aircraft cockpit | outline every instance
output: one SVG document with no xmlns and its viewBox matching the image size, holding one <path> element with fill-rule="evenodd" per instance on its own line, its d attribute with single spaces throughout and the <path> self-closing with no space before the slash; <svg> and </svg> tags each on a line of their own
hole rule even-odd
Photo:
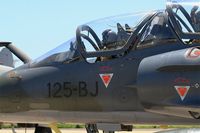
<svg viewBox="0 0 200 133">
<path fill-rule="evenodd" d="M 166 10 L 161 10 L 142 13 L 130 14 L 118 16 L 110 17 L 93 21 L 83 25 L 79 26 L 76 31 L 76 37 L 73 38 L 47 53 L 34 61 L 36 63 L 44 64 L 62 62 L 70 62 L 80 60 L 85 60 L 91 63 L 99 62 L 117 58 L 121 57 L 125 55 L 129 52 L 134 50 L 146 48 L 154 46 L 159 46 L 165 44 L 169 45 L 174 44 L 186 45 L 199 44 L 200 42 L 200 13 L 199 9 L 200 1 L 196 0 L 167 0 Z"/>
<path fill-rule="evenodd" d="M 124 46 L 124 45 L 131 35 L 134 30 L 135 30 L 137 25 L 142 18 L 143 18 L 145 14 L 140 13 L 142 14 L 132 15 L 126 15 L 108 18 L 102 19 L 85 24 L 78 27 L 76 35 L 77 41 L 80 42 L 82 50 L 86 51 L 87 52 L 93 52 L 109 50 L 114 49 L 119 49 Z"/>
<path fill-rule="evenodd" d="M 155 10 L 150 12 L 142 13 L 130 14 L 118 16 L 111 17 L 95 21 L 82 25 L 77 28 L 76 35 L 77 47 L 80 52 L 81 56 L 83 56 L 87 61 L 91 63 L 90 61 L 91 57 L 95 62 L 100 61 L 106 61 L 123 55 L 126 54 L 126 50 L 131 47 L 132 40 L 135 39 L 145 22 L 150 19 L 153 14 L 155 14 Z"/>
<path fill-rule="evenodd" d="M 49 62 L 69 62 L 83 58 L 87 59 L 95 57 L 95 61 L 102 61 L 103 56 L 116 56 L 116 53 L 121 53 L 118 51 L 124 50 L 128 40 L 136 30 L 142 21 L 144 23 L 151 15 L 155 13 L 156 12 L 150 12 L 148 13 L 144 13 L 130 14 L 118 16 L 111 17 L 98 20 L 82 25 L 77 28 L 76 37 L 62 44 L 56 48 L 50 51 L 44 55 L 40 57 L 34 61 L 33 62 L 37 64 L 46 64 Z"/>
</svg>

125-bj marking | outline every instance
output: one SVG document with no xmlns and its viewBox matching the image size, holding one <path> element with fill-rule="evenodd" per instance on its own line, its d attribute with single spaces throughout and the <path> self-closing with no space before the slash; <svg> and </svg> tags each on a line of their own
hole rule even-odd
<svg viewBox="0 0 200 133">
<path fill-rule="evenodd" d="M 48 89 L 48 97 L 51 98 L 60 98 L 64 97 L 68 98 L 74 96 L 85 97 L 89 96 L 93 97 L 97 97 L 98 95 L 98 82 L 96 82 L 94 87 L 93 92 L 92 92 L 88 90 L 86 82 L 80 81 L 82 82 L 78 82 L 78 88 L 72 88 L 71 85 L 73 83 L 69 82 L 57 82 L 53 83 L 49 82 L 47 85 Z"/>
</svg>

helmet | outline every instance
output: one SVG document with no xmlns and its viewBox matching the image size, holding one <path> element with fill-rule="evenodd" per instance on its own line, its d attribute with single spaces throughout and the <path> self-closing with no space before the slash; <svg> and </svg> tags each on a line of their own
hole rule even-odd
<svg viewBox="0 0 200 133">
<path fill-rule="evenodd" d="M 103 40 L 102 41 L 102 42 L 105 47 L 109 46 L 108 45 L 116 42 L 118 37 L 116 32 L 115 32 L 110 29 L 106 30 L 102 33 Z"/>
</svg>

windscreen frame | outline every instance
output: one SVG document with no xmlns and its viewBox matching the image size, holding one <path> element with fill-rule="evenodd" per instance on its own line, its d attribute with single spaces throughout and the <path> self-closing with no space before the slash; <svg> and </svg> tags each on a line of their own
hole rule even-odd
<svg viewBox="0 0 200 133">
<path fill-rule="evenodd" d="M 182 32 L 182 30 L 180 29 L 174 13 L 173 10 L 175 8 L 179 8 L 182 13 L 183 13 L 190 23 L 192 23 L 189 15 L 187 15 L 187 12 L 181 5 L 177 4 L 175 5 L 171 4 L 167 4 L 167 6 L 166 10 L 168 13 L 169 19 L 171 22 L 175 32 L 176 32 L 176 33 L 180 38 L 181 39 L 200 39 L 200 33 L 194 33 L 196 32 L 194 27 L 195 26 L 191 25 L 195 32 L 193 33 L 194 32 L 185 33 L 187 32 Z"/>
</svg>

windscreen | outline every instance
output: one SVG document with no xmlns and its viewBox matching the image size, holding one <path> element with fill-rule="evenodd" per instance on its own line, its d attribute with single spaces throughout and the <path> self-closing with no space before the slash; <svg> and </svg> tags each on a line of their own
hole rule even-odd
<svg viewBox="0 0 200 133">
<path fill-rule="evenodd" d="M 33 61 L 35 63 L 39 63 L 44 62 L 42 63 L 55 62 L 60 62 L 70 60 L 78 56 L 79 55 L 75 55 L 77 54 L 77 49 L 75 41 L 75 38 L 73 38 L 64 43 L 60 45 L 54 49 L 50 51 Z"/>
</svg>

